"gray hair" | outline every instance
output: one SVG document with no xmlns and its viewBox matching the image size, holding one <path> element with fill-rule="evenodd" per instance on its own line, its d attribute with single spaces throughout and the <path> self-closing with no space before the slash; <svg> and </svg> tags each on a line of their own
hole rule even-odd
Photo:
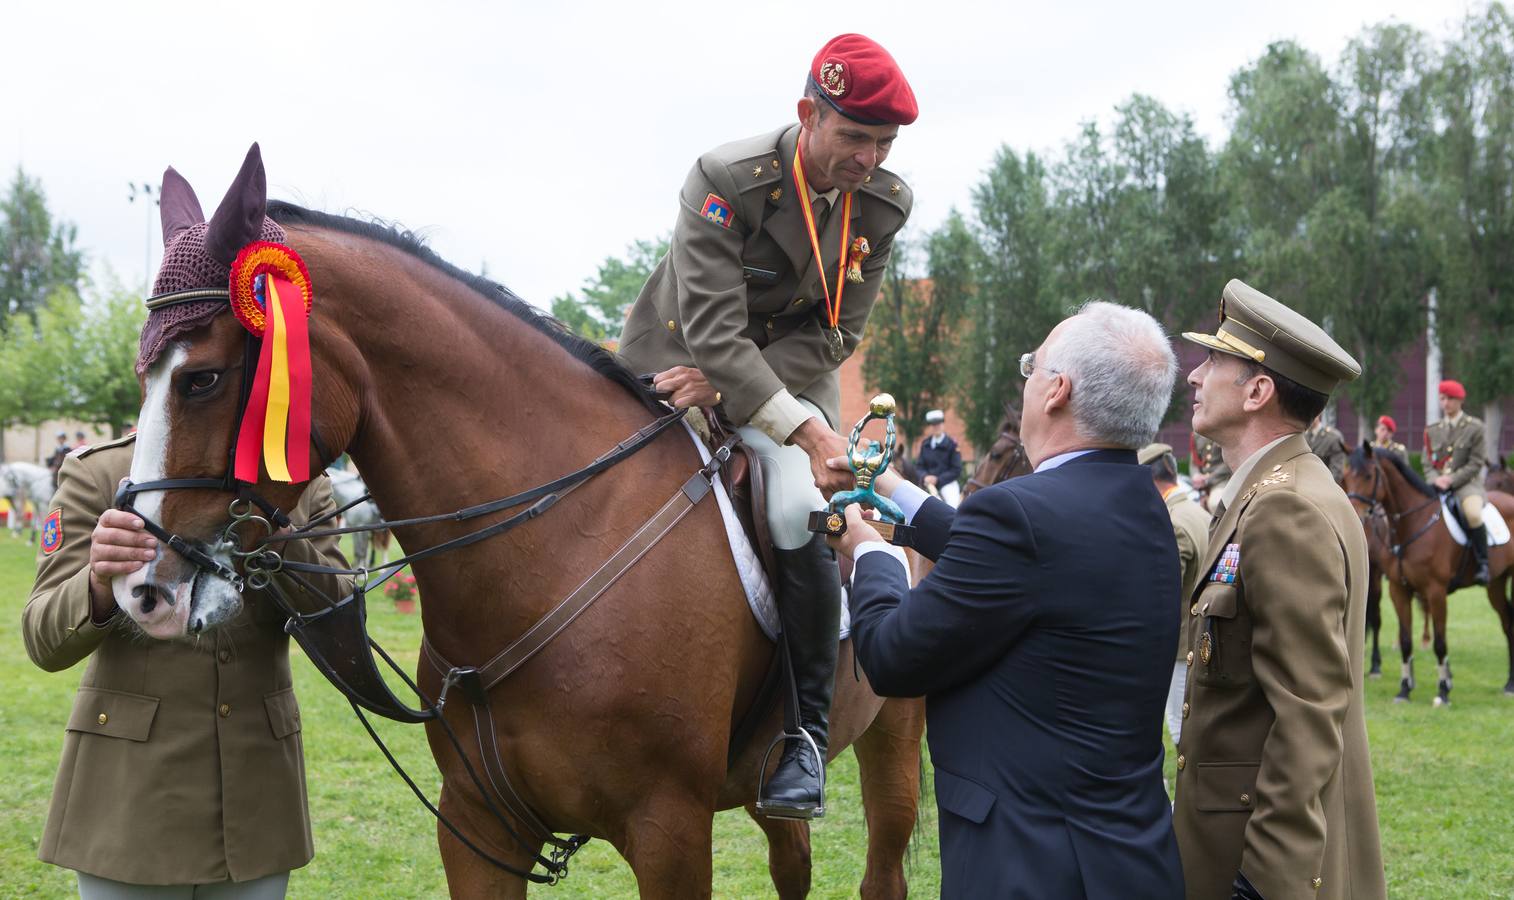
<svg viewBox="0 0 1514 900">
<path fill-rule="evenodd" d="M 1069 407 L 1081 435 L 1093 442 L 1135 449 L 1152 442 L 1171 398 L 1177 373 L 1177 361 L 1168 339 L 1157 321 L 1143 311 L 1103 301 L 1088 301 L 1066 322 L 1055 343 L 1046 348 L 1044 367 L 1069 375 L 1072 391 Z"/>
</svg>

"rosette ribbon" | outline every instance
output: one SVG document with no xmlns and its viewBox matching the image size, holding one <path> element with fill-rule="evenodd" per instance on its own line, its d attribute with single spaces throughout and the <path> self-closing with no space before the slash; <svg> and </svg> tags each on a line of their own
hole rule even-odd
<svg viewBox="0 0 1514 900">
<path fill-rule="evenodd" d="M 231 306 L 237 318 L 261 343 L 257 367 L 239 430 L 233 471 L 238 482 L 257 483 L 260 458 L 272 481 L 300 483 L 310 478 L 312 366 L 307 323 L 314 295 L 306 265 L 291 248 L 277 243 L 257 241 L 243 247 L 232 266 L 230 282 Z"/>
</svg>

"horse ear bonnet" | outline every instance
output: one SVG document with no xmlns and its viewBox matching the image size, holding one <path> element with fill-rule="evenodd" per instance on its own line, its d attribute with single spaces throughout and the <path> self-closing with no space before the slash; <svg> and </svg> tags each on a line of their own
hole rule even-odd
<svg viewBox="0 0 1514 900">
<path fill-rule="evenodd" d="M 154 296 L 195 289 L 227 289 L 230 278 L 230 265 L 243 245 L 256 240 L 287 243 L 286 231 L 266 215 L 266 178 L 258 144 L 252 144 L 241 169 L 210 222 L 206 223 L 193 190 L 185 179 L 171 167 L 165 172 L 161 193 L 161 212 L 165 245 L 163 259 L 152 290 Z M 167 306 L 150 313 L 141 333 L 136 369 L 140 376 L 152 365 L 166 344 L 182 333 L 207 324 L 218 314 L 231 308 L 226 300 L 213 299 Z"/>
</svg>

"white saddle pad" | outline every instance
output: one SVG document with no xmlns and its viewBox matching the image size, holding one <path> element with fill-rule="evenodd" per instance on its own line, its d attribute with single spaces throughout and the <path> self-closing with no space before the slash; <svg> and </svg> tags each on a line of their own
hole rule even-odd
<svg viewBox="0 0 1514 900">
<path fill-rule="evenodd" d="M 1502 545 L 1510 541 L 1510 531 L 1508 525 L 1497 508 L 1491 503 L 1484 503 L 1483 518 L 1489 547 Z M 1456 543 L 1463 546 L 1467 545 L 1467 537 L 1456 518 L 1451 506 L 1455 499 L 1450 495 L 1443 495 L 1441 499 L 1442 511 L 1442 520 Z"/>
<path fill-rule="evenodd" d="M 714 492 L 721 512 L 730 549 L 752 614 L 769 640 L 776 640 L 780 628 L 775 599 L 758 555 L 735 512 L 721 478 L 717 476 L 714 485 Z M 707 463 L 711 457 L 708 447 L 685 421 L 683 426 L 697 449 L 703 462 Z M 850 618 L 846 592 L 844 590 L 840 624 L 840 640 L 849 637 Z"/>
</svg>

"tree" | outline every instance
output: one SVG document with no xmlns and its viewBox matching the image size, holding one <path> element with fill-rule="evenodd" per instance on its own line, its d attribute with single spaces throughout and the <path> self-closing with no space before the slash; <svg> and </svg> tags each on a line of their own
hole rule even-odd
<svg viewBox="0 0 1514 900">
<path fill-rule="evenodd" d="M 652 241 L 638 240 L 628 246 L 625 258 L 610 257 L 601 263 L 595 276 L 585 281 L 582 298 L 567 294 L 554 299 L 551 308 L 552 314 L 579 334 L 599 343 L 618 337 L 627 312 L 659 261 L 668 252 L 669 238 L 663 237 Z"/>
<path fill-rule="evenodd" d="M 927 237 L 928 276 L 925 280 L 907 278 L 909 249 L 896 238 L 877 302 L 868 321 L 868 350 L 863 365 L 863 377 L 870 389 L 889 391 L 897 402 L 896 424 L 906 448 L 911 448 L 923 431 L 925 411 L 943 404 L 951 388 L 951 361 L 962 314 L 977 286 L 977 271 L 981 265 L 978 244 L 959 213 L 953 209 L 944 223 Z"/>
<path fill-rule="evenodd" d="M 35 320 L 35 311 L 60 288 L 77 292 L 83 275 L 83 253 L 75 248 L 76 227 L 66 222 L 53 223 L 40 182 L 30 178 L 18 167 L 8 193 L 0 204 L 0 324 L 8 325 L 14 313 L 23 312 Z"/>
<path fill-rule="evenodd" d="M 75 391 L 72 416 L 91 423 L 110 427 L 113 437 L 120 437 L 125 424 L 134 420 L 140 411 L 142 398 L 135 372 L 139 333 L 146 315 L 141 300 L 135 293 L 116 286 L 108 293 L 96 298 L 84 307 L 84 317 L 70 367 L 70 381 Z"/>
</svg>

